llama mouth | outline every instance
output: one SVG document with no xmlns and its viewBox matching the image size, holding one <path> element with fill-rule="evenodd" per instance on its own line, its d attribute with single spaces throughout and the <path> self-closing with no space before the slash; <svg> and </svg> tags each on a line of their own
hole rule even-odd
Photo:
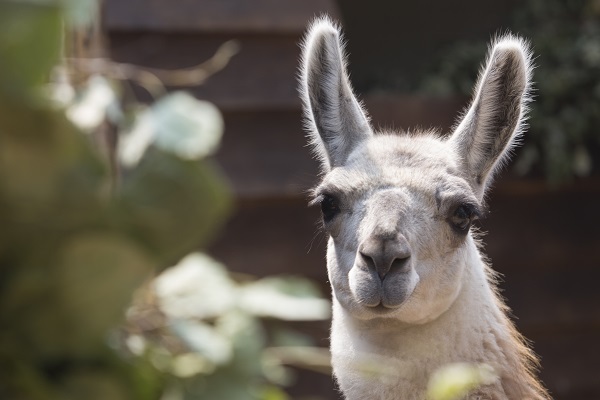
<svg viewBox="0 0 600 400">
<path fill-rule="evenodd" d="M 382 314 L 389 313 L 396 310 L 400 307 L 400 305 L 391 307 L 389 306 L 384 305 L 383 302 L 381 302 L 374 306 L 367 306 L 370 311 Z"/>
</svg>

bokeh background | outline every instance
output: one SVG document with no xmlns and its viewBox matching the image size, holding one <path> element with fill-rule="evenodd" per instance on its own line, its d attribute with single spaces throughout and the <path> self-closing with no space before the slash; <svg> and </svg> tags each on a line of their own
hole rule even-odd
<svg viewBox="0 0 600 400">
<path fill-rule="evenodd" d="M 234 200 L 229 219 L 217 229 L 212 217 L 189 213 L 210 222 L 212 235 L 198 234 L 198 241 L 156 260 L 158 271 L 201 245 L 242 283 L 252 276 L 292 275 L 311 279 L 326 297 L 329 291 L 325 262 L 325 238 L 318 228 L 319 210 L 308 207 L 306 191 L 318 181 L 318 167 L 305 144 L 296 81 L 301 36 L 312 17 L 326 12 L 343 25 L 349 56 L 351 79 L 377 127 L 400 129 L 436 127 L 448 133 L 458 114 L 465 107 L 490 39 L 509 30 L 531 40 L 536 66 L 534 100 L 529 131 L 511 163 L 496 182 L 489 198 L 490 215 L 479 225 L 485 233 L 485 250 L 494 268 L 503 275 L 502 292 L 513 311 L 515 321 L 542 360 L 541 377 L 555 399 L 600 399 L 600 222 L 600 2 L 596 0 L 485 0 L 397 2 L 373 2 L 340 0 L 105 0 L 101 10 L 101 24 L 95 27 L 105 38 L 103 55 L 117 62 L 155 70 L 180 70 L 198 65 L 211 57 L 225 41 L 236 40 L 237 51 L 223 68 L 200 84 L 182 85 L 194 97 L 216 104 L 224 119 L 224 131 L 220 147 L 210 162 L 228 184 L 232 195 L 205 200 L 223 220 L 224 211 L 213 204 Z M 155 357 L 129 380 L 146 389 L 120 398 L 301 399 L 340 399 L 326 367 L 315 361 L 323 353 L 310 353 L 280 356 L 271 372 L 244 372 L 245 380 L 273 382 L 273 388 L 229 393 L 222 388 L 235 373 L 230 371 L 213 379 L 209 370 L 193 367 L 191 371 L 207 377 L 192 384 L 168 367 L 166 375 Z M 290 322 L 293 316 L 267 314 L 260 343 L 309 343 L 327 348 L 329 321 Z M 168 349 L 163 358 L 185 353 L 154 325 L 167 318 L 152 296 L 138 301 L 138 312 L 121 335 L 136 339 L 112 347 L 130 355 L 144 334 L 143 323 L 150 324 L 159 347 Z M 87 371 L 116 361 L 74 362 L 72 356 L 44 361 L 41 375 L 52 383 L 68 375 L 65 371 Z M 124 100 L 150 104 L 154 99 L 139 82 L 129 82 L 123 94 Z M 84 393 L 89 376 L 68 387 L 70 399 Z M 216 395 L 204 391 L 211 379 L 222 380 Z M 303 292 L 304 283 L 293 286 L 292 292 L 316 296 L 312 288 Z M 292 373 L 283 373 L 279 364 L 296 364 Z M 15 396 L 18 390 L 4 389 L 7 398 L 38 398 Z M 175 228 L 160 234 L 178 238 Z M 14 371 L 15 363 L 5 362 L 3 366 Z M 202 315 L 213 323 L 215 314 Z M 143 190 L 130 201 L 141 200 Z M 154 242 L 141 240 L 150 249 Z M 258 358 L 259 350 L 246 357 Z"/>
</svg>

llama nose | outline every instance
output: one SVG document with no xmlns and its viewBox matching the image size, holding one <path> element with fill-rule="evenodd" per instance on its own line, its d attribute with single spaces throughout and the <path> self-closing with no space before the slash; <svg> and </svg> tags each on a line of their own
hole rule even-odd
<svg viewBox="0 0 600 400">
<path fill-rule="evenodd" d="M 410 248 L 407 240 L 403 235 L 399 234 L 394 238 L 385 238 L 371 237 L 363 241 L 359 247 L 359 255 L 367 266 L 377 272 L 382 281 L 391 270 L 399 270 L 404 269 L 410 256 Z"/>
</svg>

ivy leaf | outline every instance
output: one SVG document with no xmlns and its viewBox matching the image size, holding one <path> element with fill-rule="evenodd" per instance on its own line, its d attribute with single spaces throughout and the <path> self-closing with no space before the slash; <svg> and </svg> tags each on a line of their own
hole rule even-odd
<svg viewBox="0 0 600 400">
<path fill-rule="evenodd" d="M 90 25 L 98 12 L 98 0 L 60 0 L 64 8 L 67 21 L 72 25 L 76 27 L 84 27 Z"/>
<path fill-rule="evenodd" d="M 123 136 L 120 148 L 119 157 L 122 163 L 127 166 L 133 166 L 137 164 L 149 146 L 153 144 L 162 150 L 187 160 L 197 160 L 213 153 L 217 148 L 223 132 L 223 119 L 217 108 L 209 102 L 197 100 L 192 96 L 183 92 L 175 92 L 164 97 L 148 108 L 139 113 L 131 130 Z"/>
<path fill-rule="evenodd" d="M 193 251 L 203 244 L 214 235 L 230 209 L 231 201 L 227 188 L 214 167 L 204 160 L 194 161 L 182 160 L 171 154 L 152 148 L 137 167 L 127 175 L 123 182 L 122 191 L 123 220 L 136 236 L 146 244 L 148 249 L 156 254 L 167 266 Z"/>
<path fill-rule="evenodd" d="M 66 114 L 71 121 L 77 126 L 85 131 L 91 131 L 100 126 L 108 116 L 114 120 L 119 112 L 119 100 L 114 90 L 106 79 L 98 74 L 90 78 L 82 92 L 75 100 L 73 104 L 68 108 Z"/>
<path fill-rule="evenodd" d="M 0 122 L 0 189 L 5 206 L 3 210 L 9 212 L 3 220 L 9 232 L 9 221 L 14 221 L 10 237 L 15 237 L 15 228 L 22 229 L 28 223 L 30 227 L 54 226 L 49 220 L 62 225 L 78 219 L 71 216 L 91 215 L 98 201 L 97 196 L 105 177 L 105 168 L 91 148 L 86 138 L 79 134 L 63 115 L 56 111 L 38 108 L 33 109 L 22 103 L 0 97 L 0 108 L 4 112 Z"/>
<path fill-rule="evenodd" d="M 56 272 L 58 296 L 71 325 L 63 327 L 64 331 L 69 333 L 69 341 L 74 349 L 86 349 L 105 335 L 108 329 L 115 327 L 124 316 L 125 309 L 131 300 L 132 293 L 151 273 L 155 265 L 148 255 L 129 239 L 106 233 L 90 233 L 83 235 L 78 235 L 64 245 Z"/>
<path fill-rule="evenodd" d="M 235 287 L 226 272 L 223 266 L 204 254 L 194 253 L 185 257 L 175 266 L 168 269 L 155 279 L 154 286 L 161 309 L 171 318 L 213 318 L 223 314 L 228 311 L 234 306 L 236 299 Z"/>
<path fill-rule="evenodd" d="M 187 353 L 174 356 L 170 364 L 170 371 L 176 376 L 180 378 L 188 378 L 200 374 L 208 374 L 213 373 L 216 367 L 215 364 L 208 360 L 200 354 L 195 352 Z"/>
<path fill-rule="evenodd" d="M 172 152 L 185 159 L 198 159 L 214 153 L 221 139 L 223 128 L 223 121 L 220 113 L 214 105 L 208 102 L 198 100 L 190 95 L 183 92 L 176 92 L 157 102 L 153 107 L 157 129 L 156 134 L 156 145 L 163 150 Z"/>
<path fill-rule="evenodd" d="M 41 6 L 58 6 L 62 8 L 62 11 L 67 23 L 78 28 L 84 27 L 90 25 L 98 11 L 98 0 L 17 0 L 20 2 L 25 4 Z"/>
<path fill-rule="evenodd" d="M 427 399 L 432 400 L 458 400 L 463 398 L 471 391 L 481 386 L 492 384 L 498 379 L 492 368 L 488 365 L 480 364 L 454 363 L 443 367 L 434 373 L 429 382 L 427 390 Z"/>
<path fill-rule="evenodd" d="M 289 278 L 265 278 L 247 285 L 241 289 L 240 306 L 246 311 L 257 316 L 272 317 L 285 320 L 321 320 L 330 318 L 330 301 L 320 298 L 317 290 L 309 281 L 299 278 L 287 277 Z"/>
<path fill-rule="evenodd" d="M 231 340 L 213 327 L 205 323 L 193 320 L 173 320 L 171 328 L 184 342 L 190 349 L 207 359 L 215 365 L 222 365 L 228 363 L 231 359 L 233 355 L 233 346 Z"/>
<path fill-rule="evenodd" d="M 0 89 L 10 94 L 20 96 L 26 95 L 46 81 L 50 71 L 59 59 L 62 34 L 62 9 L 55 4 L 41 2 L 1 1 L 0 9 Z"/>
<path fill-rule="evenodd" d="M 275 386 L 267 386 L 262 389 L 262 390 L 260 394 L 260 400 L 290 400 L 290 398 L 284 391 L 280 389 Z"/>
</svg>

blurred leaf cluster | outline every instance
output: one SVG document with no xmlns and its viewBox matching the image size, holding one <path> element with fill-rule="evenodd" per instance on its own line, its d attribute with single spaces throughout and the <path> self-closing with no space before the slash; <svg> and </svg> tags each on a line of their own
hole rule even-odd
<svg viewBox="0 0 600 400">
<path fill-rule="evenodd" d="M 550 183 L 563 182 L 577 176 L 586 176 L 599 170 L 600 162 L 600 33 L 600 2 L 596 0 L 527 0 L 516 5 L 510 30 L 530 40 L 535 55 L 534 96 L 529 122 L 530 126 L 516 166 L 517 172 L 522 173 L 544 174 Z M 429 93 L 470 95 L 477 73 L 477 69 L 486 51 L 486 43 L 469 41 L 453 44 L 444 54 L 438 68 L 426 75 L 420 85 L 420 90 Z"/>
<path fill-rule="evenodd" d="M 166 94 L 150 105 L 123 103 L 118 80 L 93 74 L 80 85 L 70 84 L 68 65 L 63 60 L 64 27 L 79 26 L 91 20 L 97 5 L 94 0 L 0 0 L 0 241 L 0 398 L 21 399 L 283 399 L 286 395 L 275 386 L 285 382 L 280 363 L 265 361 L 266 334 L 258 317 L 298 319 L 326 318 L 329 308 L 304 280 L 274 279 L 239 284 L 217 263 L 195 251 L 210 239 L 232 208 L 228 188 L 210 157 L 220 140 L 224 125 L 216 107 L 182 92 Z M 111 132 L 120 140 L 111 160 L 94 145 L 99 137 Z M 174 264 L 178 265 L 153 280 L 155 274 Z"/>
<path fill-rule="evenodd" d="M 292 376 L 284 365 L 294 356 L 293 351 L 307 352 L 310 341 L 305 336 L 280 326 L 266 328 L 259 318 L 271 318 L 301 320 L 325 319 L 329 317 L 330 303 L 319 297 L 313 286 L 304 280 L 296 278 L 268 278 L 238 282 L 231 277 L 223 266 L 202 253 L 192 253 L 161 275 L 145 290 L 140 291 L 128 313 L 128 322 L 121 332 L 119 342 L 124 352 L 152 366 L 157 378 L 162 377 L 170 399 L 229 399 L 233 400 L 260 399 L 288 399 L 287 394 L 277 387 L 288 384 Z"/>
</svg>

